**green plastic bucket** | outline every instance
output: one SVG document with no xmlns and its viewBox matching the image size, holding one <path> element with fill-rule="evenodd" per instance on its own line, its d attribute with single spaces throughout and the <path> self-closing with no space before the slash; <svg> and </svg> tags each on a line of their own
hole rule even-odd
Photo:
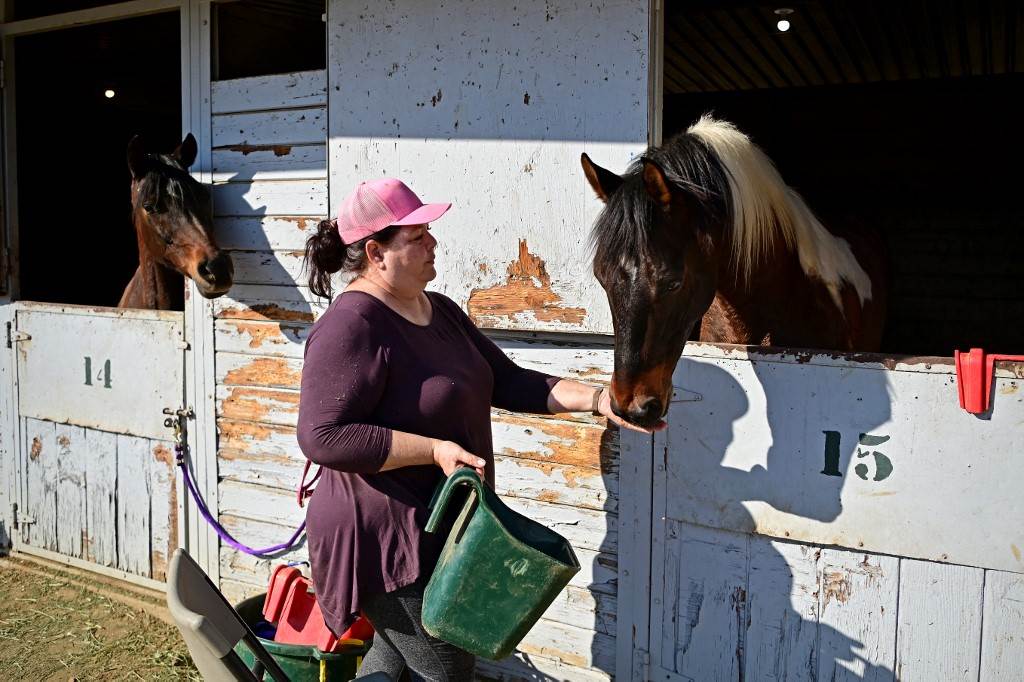
<svg viewBox="0 0 1024 682">
<path fill-rule="evenodd" d="M 508 508 L 472 469 L 462 468 L 453 473 L 439 489 L 427 527 L 428 532 L 436 532 L 454 489 L 459 486 L 471 486 L 473 494 L 467 496 L 425 591 L 422 612 L 422 623 L 428 633 L 481 657 L 497 660 L 510 654 L 572 577 L 581 569 L 569 542 L 556 532 Z"/>
<path fill-rule="evenodd" d="M 321 652 L 316 646 L 310 646 L 280 643 L 259 637 L 260 642 L 274 658 L 293 682 L 346 682 L 353 679 L 364 655 L 368 650 L 368 646 L 349 646 L 337 652 L 329 653 Z M 247 599 L 234 606 L 245 623 L 252 629 L 263 619 L 262 611 L 266 594 L 262 594 Z M 255 663 L 255 658 L 244 644 L 240 643 L 234 649 L 250 669 Z"/>
</svg>

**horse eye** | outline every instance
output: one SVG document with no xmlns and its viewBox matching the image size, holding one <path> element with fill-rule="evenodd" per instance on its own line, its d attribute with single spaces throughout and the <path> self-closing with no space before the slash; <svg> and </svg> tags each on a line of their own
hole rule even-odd
<svg viewBox="0 0 1024 682">
<path fill-rule="evenodd" d="M 156 207 L 154 204 L 150 203 L 145 203 L 147 204 L 143 204 L 143 208 L 146 212 L 151 214 L 156 213 Z"/>
<path fill-rule="evenodd" d="M 680 280 L 674 280 L 667 284 L 665 288 L 666 292 L 676 292 L 681 288 L 682 284 Z"/>
</svg>

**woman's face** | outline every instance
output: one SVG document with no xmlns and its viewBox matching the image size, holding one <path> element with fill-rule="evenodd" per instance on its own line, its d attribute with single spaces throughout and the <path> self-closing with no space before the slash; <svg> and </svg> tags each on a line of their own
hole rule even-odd
<svg viewBox="0 0 1024 682">
<path fill-rule="evenodd" d="M 389 244 L 380 247 L 384 265 L 384 273 L 398 285 L 417 285 L 422 288 L 437 276 L 434 265 L 435 249 L 437 242 L 430 233 L 428 224 L 405 227 L 399 231 Z"/>
</svg>

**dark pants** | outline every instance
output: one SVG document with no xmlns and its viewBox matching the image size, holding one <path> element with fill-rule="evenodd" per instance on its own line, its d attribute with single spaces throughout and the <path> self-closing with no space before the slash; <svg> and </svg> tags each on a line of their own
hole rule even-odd
<svg viewBox="0 0 1024 682">
<path fill-rule="evenodd" d="M 375 596 L 362 608 L 375 628 L 373 643 L 359 670 L 359 677 L 380 671 L 384 672 L 393 680 L 399 680 L 407 666 L 412 675 L 430 682 L 469 682 L 474 678 L 475 658 L 472 654 L 431 636 L 423 630 L 421 615 L 424 585 L 419 582 L 393 592 Z"/>
</svg>

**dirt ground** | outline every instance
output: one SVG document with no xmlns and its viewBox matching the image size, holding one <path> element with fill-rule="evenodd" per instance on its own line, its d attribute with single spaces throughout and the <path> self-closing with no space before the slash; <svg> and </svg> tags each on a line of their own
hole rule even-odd
<svg viewBox="0 0 1024 682">
<path fill-rule="evenodd" d="M 99 589 L 90 586 L 90 576 L 62 571 L 17 558 L 0 559 L 0 680 L 28 680 L 44 682 L 65 682 L 93 680 L 150 680 L 159 681 L 200 680 L 177 629 L 157 618 L 164 606 L 154 598 L 100 584 Z"/>
</svg>

